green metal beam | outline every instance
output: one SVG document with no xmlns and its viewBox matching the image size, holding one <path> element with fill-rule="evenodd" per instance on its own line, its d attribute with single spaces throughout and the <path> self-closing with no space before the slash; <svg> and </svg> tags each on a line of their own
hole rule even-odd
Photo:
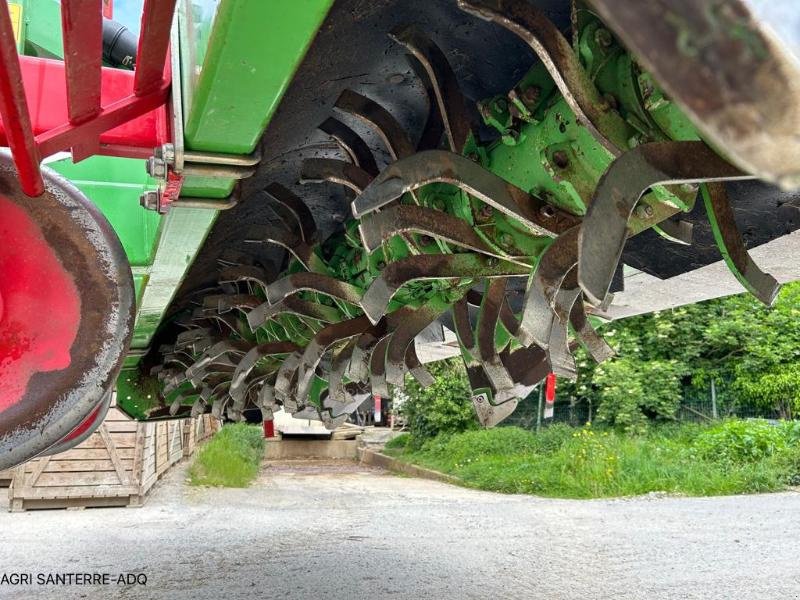
<svg viewBox="0 0 800 600">
<path fill-rule="evenodd" d="M 220 0 L 213 25 L 207 37 L 207 49 L 202 51 L 207 29 L 200 23 L 194 25 L 191 19 L 210 3 L 195 0 L 183 14 L 187 20 L 188 40 L 182 40 L 182 57 L 190 63 L 184 62 L 184 91 L 186 120 L 185 127 L 185 140 L 187 148 L 200 151 L 211 151 L 244 154 L 252 152 L 280 101 L 316 33 L 334 0 L 295 0 L 291 3 L 262 0 Z"/>
</svg>

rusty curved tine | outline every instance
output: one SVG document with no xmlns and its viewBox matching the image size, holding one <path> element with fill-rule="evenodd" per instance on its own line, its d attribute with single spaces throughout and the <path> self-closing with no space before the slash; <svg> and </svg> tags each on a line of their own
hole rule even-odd
<svg viewBox="0 0 800 600">
<path fill-rule="evenodd" d="M 231 410 L 235 416 L 235 420 L 241 418 L 242 413 L 253 399 L 254 391 L 262 385 L 266 380 L 270 378 L 273 373 L 262 373 L 247 380 L 246 384 L 243 388 L 243 393 L 236 398 L 231 392 L 234 382 L 232 378 L 231 383 L 231 387 L 228 392 L 232 401 L 228 409 L 230 414 Z"/>
<path fill-rule="evenodd" d="M 577 375 L 575 361 L 569 345 L 569 334 L 568 327 L 573 307 L 581 296 L 581 291 L 577 283 L 577 270 L 573 268 L 566 276 L 561 287 L 554 296 L 553 309 L 555 316 L 546 349 L 551 366 L 552 372 L 575 381 Z"/>
<path fill-rule="evenodd" d="M 369 367 L 369 378 L 371 390 L 374 395 L 379 395 L 385 397 L 390 396 L 388 385 L 386 378 L 386 356 L 387 350 L 392 334 L 390 333 L 378 341 L 373 350 L 370 358 Z"/>
<path fill-rule="evenodd" d="M 620 154 L 620 148 L 627 148 L 626 125 L 618 113 L 609 109 L 608 105 L 581 64 L 570 43 L 544 14 L 531 4 L 512 0 L 458 0 L 459 8 L 482 19 L 496 23 L 512 32 L 530 46 L 545 66 L 562 95 L 578 119 L 606 149 L 615 156 Z"/>
<path fill-rule="evenodd" d="M 356 218 L 379 209 L 405 194 L 431 183 L 447 183 L 455 186 L 509 216 L 518 220 L 538 235 L 557 235 L 580 222 L 580 218 L 552 206 L 541 199 L 517 187 L 465 157 L 445 150 L 428 150 L 390 164 L 352 203 L 352 212 Z"/>
<path fill-rule="evenodd" d="M 211 398 L 212 402 L 211 415 L 221 420 L 225 410 L 230 400 L 230 397 L 227 392 L 230 382 L 226 380 L 213 388 Z"/>
<path fill-rule="evenodd" d="M 346 373 L 347 377 L 352 381 L 365 382 L 368 380 L 369 372 L 369 362 L 372 351 L 378 342 L 386 333 L 387 327 L 386 320 L 384 319 L 377 324 L 367 330 L 358 337 Z"/>
<path fill-rule="evenodd" d="M 439 112 L 438 101 L 431 82 L 425 68 L 412 54 L 408 55 L 409 62 L 413 71 L 424 86 L 428 100 L 428 111 L 425 124 L 417 146 L 417 151 L 440 148 L 444 131 L 444 124 L 441 116 Z"/>
<path fill-rule="evenodd" d="M 453 313 L 456 331 L 457 335 L 462 346 L 462 357 L 472 392 L 472 402 L 479 422 L 486 427 L 493 426 L 513 412 L 517 405 L 517 400 L 506 391 L 502 396 L 495 396 L 494 388 L 483 367 L 475 357 L 478 352 L 476 341 L 469 318 L 468 303 L 465 296 L 453 305 Z"/>
<path fill-rule="evenodd" d="M 296 405 L 291 397 L 293 386 L 296 380 L 297 372 L 302 354 L 300 351 L 292 353 L 284 359 L 277 373 L 274 388 L 275 398 L 282 403 L 287 409 L 287 413 L 290 406 L 294 406 L 296 412 Z"/>
<path fill-rule="evenodd" d="M 268 289 L 267 298 L 270 304 L 277 304 L 287 297 L 302 291 L 310 291 L 336 298 L 353 305 L 359 306 L 362 299 L 362 293 L 360 289 L 353 285 L 336 279 L 330 276 L 317 273 L 305 272 L 298 272 L 284 277 L 269 285 Z"/>
<path fill-rule="evenodd" d="M 653 76 L 714 147 L 723 149 L 731 160 L 746 171 L 788 187 L 797 187 L 800 176 L 800 139 L 797 135 L 800 114 L 798 60 L 792 46 L 797 47 L 797 27 L 783 28 L 781 34 L 775 35 L 772 21 L 787 15 L 791 2 L 769 2 L 777 7 L 774 11 L 753 11 L 753 3 L 741 0 L 727 0 L 721 3 L 689 2 L 671 6 L 664 2 L 642 2 L 638 0 L 591 0 L 592 7 L 608 27 L 615 31 L 646 71 Z M 687 31 L 697 43 L 696 51 L 684 51 Z M 674 10 L 675 18 L 665 18 L 665 10 Z"/>
<path fill-rule="evenodd" d="M 479 314 L 477 328 L 477 341 L 478 355 L 481 361 L 483 369 L 497 391 L 510 390 L 514 387 L 514 383 L 501 360 L 495 344 L 495 338 L 502 305 L 504 301 L 507 281 L 504 277 L 487 281 Z"/>
<path fill-rule="evenodd" d="M 387 383 L 400 387 L 404 385 L 407 351 L 412 346 L 415 337 L 431 323 L 440 317 L 449 306 L 442 301 L 432 300 L 416 309 L 403 310 L 409 307 L 404 307 L 387 316 L 389 327 L 393 332 L 387 346 L 386 352 L 385 379 Z"/>
<path fill-rule="evenodd" d="M 182 350 L 199 342 L 210 338 L 212 331 L 210 328 L 204 328 L 196 327 L 180 333 L 176 337 L 174 346 L 175 350 Z"/>
<path fill-rule="evenodd" d="M 508 346 L 500 355 L 504 365 L 516 384 L 524 388 L 532 388 L 546 377 L 551 371 L 549 360 L 546 352 L 538 347 L 524 347 L 512 348 Z"/>
<path fill-rule="evenodd" d="M 340 402 L 345 401 L 343 380 L 353 352 L 357 343 L 357 338 L 349 338 L 340 350 L 334 352 L 331 362 L 331 367 L 327 377 L 329 394 L 330 398 L 335 401 Z"/>
<path fill-rule="evenodd" d="M 450 243 L 487 255 L 500 256 L 463 220 L 435 209 L 414 205 L 397 204 L 381 211 L 368 214 L 363 217 L 359 226 L 361 238 L 367 251 L 371 252 L 377 249 L 395 235 L 411 232 L 423 234 L 438 238 Z"/>
<path fill-rule="evenodd" d="M 184 352 L 170 352 L 168 353 L 163 353 L 162 364 L 164 366 L 172 364 L 177 365 L 186 369 L 194 362 L 194 358 L 190 355 Z"/>
<path fill-rule="evenodd" d="M 251 265 L 240 265 L 227 267 L 221 270 L 218 280 L 219 284 L 228 283 L 252 282 L 259 286 L 266 293 L 267 281 L 268 277 L 266 271 L 260 267 Z"/>
<path fill-rule="evenodd" d="M 262 191 L 267 195 L 274 205 L 278 205 L 283 221 L 291 220 L 292 230 L 298 230 L 303 241 L 308 244 L 313 244 L 317 238 L 317 232 L 315 220 L 311 211 L 305 202 L 284 186 L 276 182 L 272 182 Z"/>
<path fill-rule="evenodd" d="M 233 310 L 250 311 L 261 303 L 261 299 L 256 296 L 245 294 L 220 294 L 218 295 L 212 295 L 204 297 L 203 302 L 203 310 L 209 313 L 225 314 Z"/>
<path fill-rule="evenodd" d="M 350 89 L 345 89 L 340 95 L 335 104 L 336 108 L 351 115 L 367 125 L 375 131 L 385 144 L 390 155 L 395 160 L 412 155 L 415 149 L 408 134 L 392 115 L 383 107 L 374 101 Z"/>
<path fill-rule="evenodd" d="M 246 315 L 250 329 L 254 332 L 268 321 L 282 314 L 287 313 L 309 318 L 328 323 L 338 321 L 341 317 L 340 313 L 336 308 L 303 300 L 295 296 L 288 296 L 274 305 L 264 301 Z"/>
<path fill-rule="evenodd" d="M 755 263 L 749 255 L 747 248 L 735 221 L 734 213 L 730 205 L 724 183 L 709 183 L 701 190 L 705 206 L 715 239 L 720 250 L 730 269 L 739 282 L 753 295 L 766 305 L 771 306 L 780 290 L 780 285 L 774 277 L 762 271 Z"/>
<path fill-rule="evenodd" d="M 331 182 L 343 185 L 358 194 L 372 182 L 373 176 L 358 166 L 342 160 L 325 158 L 312 158 L 303 161 L 299 180 L 301 184 Z"/>
<path fill-rule="evenodd" d="M 627 152 L 613 161 L 599 181 L 580 230 L 578 276 L 579 283 L 591 304 L 600 304 L 608 291 L 628 234 L 627 223 L 636 205 L 644 193 L 654 185 L 680 183 L 697 183 L 730 180 L 753 179 L 724 160 L 703 142 L 684 141 L 680 142 L 658 142 L 643 144 Z"/>
<path fill-rule="evenodd" d="M 424 254 L 409 257 L 387 264 L 379 277 L 374 280 L 361 299 L 361 308 L 373 323 L 377 323 L 385 313 L 395 293 L 403 286 L 411 281 L 441 279 L 465 279 L 481 277 L 498 277 L 518 275 L 526 275 L 531 268 L 506 261 L 483 257 L 473 254 Z"/>
<path fill-rule="evenodd" d="M 422 364 L 417 354 L 415 344 L 412 342 L 406 350 L 405 363 L 406 368 L 416 380 L 421 387 L 426 388 L 433 384 L 435 380 L 428 370 Z"/>
<path fill-rule="evenodd" d="M 425 70 L 437 103 L 439 113 L 448 139 L 450 150 L 461 154 L 471 133 L 470 114 L 454 73 L 446 57 L 439 47 L 413 25 L 412 25 L 396 29 L 390 33 L 389 37 L 406 48 Z"/>
<path fill-rule="evenodd" d="M 502 304 L 500 314 L 500 322 L 510 335 L 517 336 L 519 329 L 520 322 L 510 306 L 506 296 Z"/>
<path fill-rule="evenodd" d="M 568 273 L 572 270 L 577 262 L 579 227 L 574 227 L 555 239 L 544 252 L 535 271 L 532 275 L 525 293 L 521 318 L 516 336 L 524 346 L 530 346 L 534 344 L 547 349 L 555 315 L 552 308 L 556 294 Z"/>
<path fill-rule="evenodd" d="M 260 389 L 257 398 L 257 403 L 262 412 L 262 415 L 265 420 L 272 419 L 278 406 L 275 400 L 275 395 L 274 386 L 269 383 L 265 382 Z"/>
<path fill-rule="evenodd" d="M 570 322 L 575 332 L 576 336 L 596 362 L 600 363 L 611 358 L 615 355 L 614 351 L 597 332 L 592 326 L 587 317 L 582 299 L 579 297 L 573 306 L 570 316 Z"/>
<path fill-rule="evenodd" d="M 204 414 L 208 409 L 208 405 L 202 398 L 198 397 L 192 405 L 190 415 L 189 415 L 192 419 L 200 416 Z"/>
<path fill-rule="evenodd" d="M 314 260 L 315 256 L 313 248 L 300 239 L 296 234 L 285 229 L 277 227 L 266 227 L 248 231 L 245 242 L 266 243 L 274 244 L 283 248 L 288 251 L 307 268 L 314 266 Z"/>
<path fill-rule="evenodd" d="M 300 347 L 293 343 L 288 341 L 281 341 L 277 342 L 271 342 L 255 346 L 246 353 L 238 363 L 231 379 L 230 395 L 235 401 L 239 401 L 244 398 L 245 390 L 245 383 L 250 373 L 259 361 L 268 356 L 287 354 L 299 351 Z"/>
<path fill-rule="evenodd" d="M 203 381 L 212 376 L 219 376 L 229 380 L 235 369 L 236 365 L 233 361 L 226 357 L 220 357 L 212 364 L 195 372 L 192 376 L 187 376 L 187 380 L 196 387 L 201 385 Z"/>
<path fill-rule="evenodd" d="M 343 423 L 350 413 L 358 407 L 360 401 L 353 399 L 343 382 L 343 377 L 357 340 L 352 337 L 338 353 L 334 354 L 331 365 L 331 370 L 328 376 L 328 396 L 323 399 L 320 414 L 323 424 L 329 429 L 334 429 Z"/>
<path fill-rule="evenodd" d="M 377 175 L 379 171 L 373 154 L 366 142 L 354 131 L 349 127 L 340 121 L 332 117 L 328 117 L 318 128 L 322 131 L 332 137 L 348 156 L 351 162 L 373 177 Z"/>
<path fill-rule="evenodd" d="M 299 362 L 297 384 L 297 401 L 299 405 L 304 405 L 309 396 L 317 367 L 326 351 L 336 343 L 359 335 L 371 326 L 366 316 L 362 315 L 357 317 L 329 325 L 318 332 L 305 348 Z"/>
<path fill-rule="evenodd" d="M 232 340 L 223 340 L 215 344 L 201 355 L 190 367 L 186 369 L 186 376 L 191 379 L 200 372 L 207 366 L 217 361 L 226 354 L 245 354 L 251 346 L 251 343 Z"/>
<path fill-rule="evenodd" d="M 469 303 L 466 295 L 453 304 L 452 311 L 456 333 L 461 345 L 469 351 L 474 351 L 476 348 L 476 343 L 469 316 Z"/>
<path fill-rule="evenodd" d="M 662 237 L 674 243 L 685 245 L 692 245 L 693 241 L 693 224 L 687 221 L 678 219 L 668 218 L 652 227 Z"/>
<path fill-rule="evenodd" d="M 238 334 L 237 326 L 238 322 L 236 317 L 231 315 L 222 315 L 218 313 L 209 314 L 204 312 L 202 308 L 196 308 L 192 314 L 192 320 L 196 322 L 203 321 L 210 321 L 218 324 L 223 325 L 233 333 Z"/>
</svg>

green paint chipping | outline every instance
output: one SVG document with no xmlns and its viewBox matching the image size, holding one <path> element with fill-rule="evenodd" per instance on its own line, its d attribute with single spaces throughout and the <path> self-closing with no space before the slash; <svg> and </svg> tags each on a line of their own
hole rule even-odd
<svg viewBox="0 0 800 600">
<path fill-rule="evenodd" d="M 219 4 L 199 77 L 191 95 L 192 101 L 187 114 L 185 128 L 186 146 L 194 150 L 243 154 L 252 152 L 330 7 L 333 0 L 297 0 L 293 2 L 276 2 L 261 0 L 223 0 Z"/>
</svg>

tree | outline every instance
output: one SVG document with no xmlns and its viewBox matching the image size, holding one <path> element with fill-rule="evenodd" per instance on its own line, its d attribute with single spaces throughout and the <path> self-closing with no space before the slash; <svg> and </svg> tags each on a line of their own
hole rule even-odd
<svg viewBox="0 0 800 600">
<path fill-rule="evenodd" d="M 562 392 L 574 398 L 586 399 L 599 406 L 598 417 L 627 429 L 639 430 L 651 419 L 668 419 L 675 415 L 682 395 L 707 395 L 712 378 L 718 386 L 725 384 L 733 392 L 739 405 L 765 411 L 775 410 L 787 419 L 800 410 L 800 282 L 784 286 L 773 307 L 765 307 L 747 293 L 613 322 L 602 327 L 601 332 L 619 355 L 604 365 L 595 365 L 582 350 L 577 355 L 578 379 L 575 384 L 567 383 L 560 386 Z"/>
</svg>

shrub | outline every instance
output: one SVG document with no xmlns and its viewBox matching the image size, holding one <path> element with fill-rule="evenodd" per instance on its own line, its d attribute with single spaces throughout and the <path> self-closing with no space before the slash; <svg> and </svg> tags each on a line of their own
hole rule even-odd
<svg viewBox="0 0 800 600">
<path fill-rule="evenodd" d="M 775 426 L 765 422 L 733 421 L 714 426 L 668 424 L 649 428 L 643 435 L 631 436 L 612 428 L 550 426 L 538 434 L 514 427 L 505 427 L 440 435 L 419 445 L 407 444 L 408 438 L 396 442 L 392 453 L 405 460 L 457 476 L 466 486 L 507 493 L 529 493 L 555 497 L 586 498 L 625 496 L 657 492 L 700 496 L 775 491 L 800 483 L 800 446 L 787 441 L 800 435 L 800 425 L 792 422 Z"/>
<path fill-rule="evenodd" d="M 419 445 L 426 439 L 432 438 L 441 433 L 454 433 L 476 428 L 477 422 L 471 400 L 471 390 L 461 360 L 450 360 L 428 365 L 435 382 L 425 389 L 409 377 L 405 392 L 406 398 L 400 410 L 405 418 L 414 443 Z"/>
<path fill-rule="evenodd" d="M 204 485 L 228 487 L 245 487 L 257 476 L 264 453 L 264 442 L 262 430 L 259 426 L 243 424 L 227 424 L 206 444 L 199 451 L 189 471 L 191 485 Z"/>
<path fill-rule="evenodd" d="M 598 421 L 620 427 L 629 433 L 642 433 L 646 428 L 650 420 L 673 420 L 681 400 L 680 368 L 674 361 L 655 360 L 643 362 L 621 357 L 596 368 L 594 381 L 598 385 L 600 404 L 597 414 Z"/>
<path fill-rule="evenodd" d="M 788 427 L 782 426 L 777 426 L 763 420 L 729 420 L 715 426 L 699 435 L 695 443 L 698 453 L 705 458 L 736 464 L 757 461 L 772 456 L 786 447 Z"/>
</svg>

